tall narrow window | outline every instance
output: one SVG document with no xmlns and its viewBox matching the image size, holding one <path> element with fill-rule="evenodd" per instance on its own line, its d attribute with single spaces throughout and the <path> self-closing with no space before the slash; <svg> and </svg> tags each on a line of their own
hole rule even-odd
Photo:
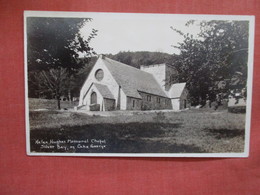
<svg viewBox="0 0 260 195">
<path fill-rule="evenodd" d="M 91 97 L 91 102 L 89 103 L 93 104 L 97 104 L 97 96 L 96 92 L 92 92 Z"/>
<path fill-rule="evenodd" d="M 151 96 L 149 95 L 147 95 L 147 101 L 151 101 Z"/>
<path fill-rule="evenodd" d="M 133 100 L 133 107 L 135 107 L 135 100 Z"/>
</svg>

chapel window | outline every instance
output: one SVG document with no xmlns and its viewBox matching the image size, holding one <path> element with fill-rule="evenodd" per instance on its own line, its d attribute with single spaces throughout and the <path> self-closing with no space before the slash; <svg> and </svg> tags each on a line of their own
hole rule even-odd
<svg viewBox="0 0 260 195">
<path fill-rule="evenodd" d="M 89 103 L 93 104 L 97 104 L 97 96 L 96 92 L 92 92 L 91 97 L 91 102 Z"/>
<path fill-rule="evenodd" d="M 151 101 L 151 96 L 149 95 L 147 95 L 147 101 Z"/>
<path fill-rule="evenodd" d="M 98 69 L 95 74 L 95 78 L 99 81 L 101 81 L 103 78 L 104 77 L 104 73 L 102 69 Z"/>
</svg>

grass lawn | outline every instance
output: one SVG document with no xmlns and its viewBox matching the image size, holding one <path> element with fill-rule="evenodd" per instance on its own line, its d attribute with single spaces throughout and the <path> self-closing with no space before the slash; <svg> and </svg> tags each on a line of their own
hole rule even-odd
<svg viewBox="0 0 260 195">
<path fill-rule="evenodd" d="M 130 115 L 125 115 L 119 112 L 119 114 L 108 117 L 100 116 L 91 116 L 84 113 L 80 113 L 72 111 L 60 111 L 50 110 L 36 111 L 30 110 L 30 134 L 31 148 L 32 152 L 84 152 L 89 153 L 96 152 L 101 153 L 106 152 L 117 153 L 201 153 L 244 152 L 244 138 L 245 114 L 236 114 L 227 112 L 227 110 L 216 111 L 208 110 L 190 110 L 179 112 L 137 112 Z"/>
<path fill-rule="evenodd" d="M 42 99 L 30 98 L 29 101 L 29 109 L 31 110 L 42 109 L 46 109 L 53 110 L 57 109 L 57 100 Z M 78 105 L 78 102 L 62 101 L 60 101 L 61 108 L 64 109 L 73 108 L 73 107 Z"/>
</svg>

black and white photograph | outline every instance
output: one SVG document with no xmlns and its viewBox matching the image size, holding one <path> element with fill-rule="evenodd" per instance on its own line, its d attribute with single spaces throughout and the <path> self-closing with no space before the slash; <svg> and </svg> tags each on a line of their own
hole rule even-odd
<svg viewBox="0 0 260 195">
<path fill-rule="evenodd" d="M 188 15 L 166 14 L 63 12 L 24 11 L 25 98 L 26 102 L 26 149 L 28 155 L 43 156 L 101 156 L 158 157 L 248 157 L 249 147 L 253 70 L 254 16 L 216 15 Z"/>
</svg>

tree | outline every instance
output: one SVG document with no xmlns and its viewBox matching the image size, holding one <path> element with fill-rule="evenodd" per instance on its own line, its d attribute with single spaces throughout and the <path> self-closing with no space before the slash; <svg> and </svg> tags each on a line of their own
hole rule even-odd
<svg viewBox="0 0 260 195">
<path fill-rule="evenodd" d="M 248 32 L 249 26 L 247 21 L 203 21 L 199 22 L 191 20 L 186 25 L 190 27 L 196 23 L 200 25 L 200 32 L 196 38 L 191 34 L 182 32 L 176 29 L 171 28 L 176 32 L 183 36 L 184 41 L 176 46 L 174 47 L 180 49 L 180 55 L 173 55 L 174 59 L 170 62 L 175 66 L 179 73 L 178 78 L 179 82 L 187 82 L 193 104 L 198 104 L 204 102 L 209 94 L 213 100 L 216 95 L 214 91 L 210 91 L 216 81 L 225 80 L 231 80 L 234 75 L 238 72 L 242 73 L 244 88 L 246 84 L 247 72 L 248 42 Z"/>
<path fill-rule="evenodd" d="M 29 79 L 29 91 L 35 89 L 39 92 L 49 95 L 57 99 L 57 106 L 60 110 L 60 96 L 66 92 L 70 95 L 71 87 L 71 83 L 74 79 L 73 77 L 88 61 L 91 55 L 95 53 L 88 43 L 96 36 L 97 30 L 93 29 L 87 40 L 83 39 L 80 33 L 80 30 L 86 23 L 91 21 L 90 17 L 86 19 L 80 18 L 53 18 L 31 17 L 27 17 L 27 46 Z"/>
</svg>

